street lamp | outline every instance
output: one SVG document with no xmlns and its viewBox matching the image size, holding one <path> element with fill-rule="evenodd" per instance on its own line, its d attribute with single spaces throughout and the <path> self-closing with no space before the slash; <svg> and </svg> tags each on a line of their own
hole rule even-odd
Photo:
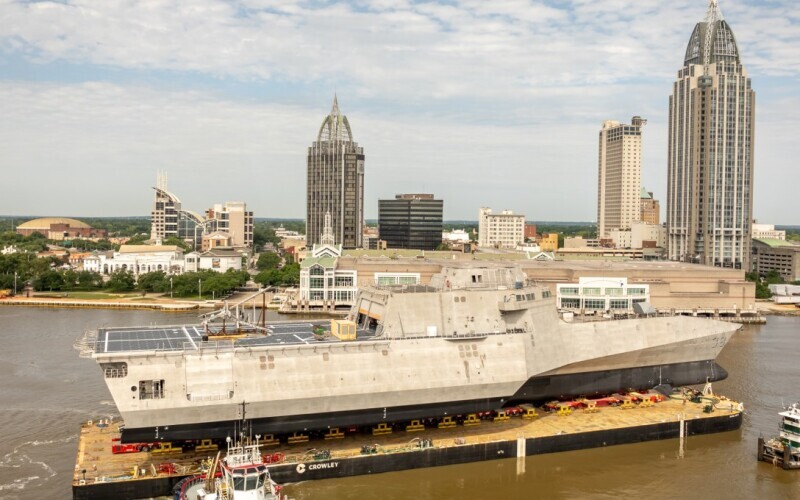
<svg viewBox="0 0 800 500">
<path fill-rule="evenodd" d="M 169 280 L 170 284 L 170 298 L 173 298 L 173 278 L 171 275 Z"/>
<path fill-rule="evenodd" d="M 17 293 L 17 277 L 18 275 L 16 271 L 14 273 L 14 293 L 15 297 Z"/>
<path fill-rule="evenodd" d="M 198 279 L 199 289 L 199 298 L 202 299 L 202 284 L 201 279 Z"/>
</svg>

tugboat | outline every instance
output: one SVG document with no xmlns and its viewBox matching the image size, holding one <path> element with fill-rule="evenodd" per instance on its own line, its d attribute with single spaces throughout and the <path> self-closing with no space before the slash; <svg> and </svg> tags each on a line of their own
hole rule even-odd
<svg viewBox="0 0 800 500">
<path fill-rule="evenodd" d="M 758 460 L 781 466 L 784 470 L 795 469 L 800 469 L 800 409 L 797 402 L 785 411 L 779 413 L 782 419 L 779 425 L 779 436 L 773 437 L 766 441 L 763 437 L 759 437 L 758 444 Z"/>
<path fill-rule="evenodd" d="M 280 500 L 281 487 L 272 480 L 260 451 L 260 436 L 256 435 L 255 440 L 249 435 L 241 433 L 239 438 L 232 446 L 233 440 L 229 437 L 225 439 L 228 444 L 227 455 L 220 462 L 218 453 L 206 473 L 189 477 L 177 483 L 174 490 L 174 500 Z"/>
</svg>

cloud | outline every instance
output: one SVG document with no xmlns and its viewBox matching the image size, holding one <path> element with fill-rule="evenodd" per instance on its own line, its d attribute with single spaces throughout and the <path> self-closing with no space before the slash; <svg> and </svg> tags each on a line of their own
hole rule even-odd
<svg viewBox="0 0 800 500">
<path fill-rule="evenodd" d="M 646 117 L 643 183 L 665 202 L 667 97 L 694 24 L 703 18 L 705 7 L 694 0 L 663 2 L 574 0 L 567 2 L 492 1 L 414 2 L 398 0 L 339 2 L 248 0 L 228 2 L 209 0 L 178 1 L 76 0 L 60 2 L 4 2 L 0 8 L 0 67 L 7 75 L 1 81 L 0 161 L 13 167 L 7 178 L 24 187 L 5 202 L 0 213 L 42 206 L 31 202 L 31 192 L 51 193 L 53 214 L 61 211 L 69 199 L 70 214 L 92 213 L 96 202 L 119 214 L 148 213 L 155 169 L 169 170 L 172 187 L 193 210 L 227 199 L 246 199 L 261 216 L 304 216 L 305 154 L 335 89 L 367 154 L 367 216 L 375 215 L 375 198 L 424 189 L 446 197 L 446 217 L 473 218 L 478 204 L 514 209 L 534 219 L 594 219 L 597 131 L 605 118 L 626 121 L 634 113 Z M 790 3 L 759 4 L 726 0 L 721 7 L 732 25 L 758 95 L 756 184 L 785 193 L 786 186 L 770 184 L 783 170 L 782 158 L 797 149 L 785 130 L 797 131 L 797 120 L 784 112 L 797 102 L 796 82 L 800 69 L 798 17 Z M 778 219 L 784 212 L 756 193 L 756 212 L 762 218 Z M 57 70 L 64 66 L 78 74 L 69 80 Z M 77 174 L 82 181 L 69 190 Z"/>
</svg>

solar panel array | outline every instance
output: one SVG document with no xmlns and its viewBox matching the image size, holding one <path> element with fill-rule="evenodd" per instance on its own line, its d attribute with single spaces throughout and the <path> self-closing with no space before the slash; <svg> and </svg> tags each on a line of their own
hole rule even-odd
<svg viewBox="0 0 800 500">
<path fill-rule="evenodd" d="M 186 347 L 190 349 L 194 348 L 203 341 L 204 330 L 202 326 L 192 325 L 187 326 L 123 328 L 104 330 L 100 330 L 95 346 L 95 351 L 99 353 L 116 353 L 130 351 L 181 350 Z M 327 329 L 331 323 L 324 321 L 272 324 L 267 326 L 269 334 L 265 336 L 258 336 L 235 340 L 235 347 L 251 347 L 271 345 L 290 345 L 314 343 L 318 342 L 313 335 L 313 329 L 320 326 Z M 357 338 L 362 339 L 372 336 L 371 332 L 361 329 L 357 329 Z M 326 341 L 339 342 L 335 339 L 327 339 Z"/>
<path fill-rule="evenodd" d="M 177 326 L 179 327 L 156 328 L 129 328 L 106 330 L 100 330 L 96 344 L 96 352 L 110 353 L 115 352 L 150 350 L 182 350 L 185 343 L 196 344 L 202 341 L 202 335 L 197 326 Z"/>
</svg>

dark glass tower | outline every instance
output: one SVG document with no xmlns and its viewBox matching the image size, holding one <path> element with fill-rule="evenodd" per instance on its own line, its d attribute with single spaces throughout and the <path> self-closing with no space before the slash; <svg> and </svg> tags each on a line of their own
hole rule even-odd
<svg viewBox="0 0 800 500">
<path fill-rule="evenodd" d="M 395 199 L 379 200 L 379 231 L 380 239 L 385 241 L 388 248 L 434 250 L 442 243 L 443 200 L 436 200 L 432 194 L 398 194 Z"/>
</svg>

